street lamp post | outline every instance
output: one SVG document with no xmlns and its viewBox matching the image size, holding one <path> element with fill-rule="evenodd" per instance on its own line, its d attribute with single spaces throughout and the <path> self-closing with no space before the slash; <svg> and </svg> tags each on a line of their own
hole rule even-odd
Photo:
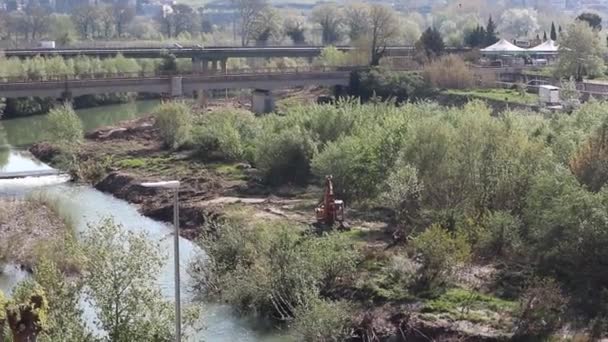
<svg viewBox="0 0 608 342">
<path fill-rule="evenodd" d="M 146 188 L 165 189 L 174 190 L 174 208 L 173 212 L 174 218 L 174 256 L 175 300 L 175 338 L 176 342 L 181 342 L 181 305 L 180 282 L 179 246 L 179 202 L 178 194 L 180 186 L 180 181 L 167 181 L 165 182 L 142 183 L 141 185 Z"/>
</svg>

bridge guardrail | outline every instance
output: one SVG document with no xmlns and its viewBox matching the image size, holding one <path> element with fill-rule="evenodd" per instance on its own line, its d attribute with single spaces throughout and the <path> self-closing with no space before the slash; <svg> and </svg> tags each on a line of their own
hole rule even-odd
<svg viewBox="0 0 608 342">
<path fill-rule="evenodd" d="M 68 81 L 89 80 L 119 79 L 147 78 L 180 76 L 183 77 L 191 77 L 195 76 L 204 77 L 221 77 L 259 74 L 257 75 L 270 74 L 296 74 L 318 72 L 349 72 L 368 69 L 364 67 L 355 66 L 351 67 L 333 66 L 318 66 L 316 67 L 275 68 L 262 68 L 232 69 L 225 73 L 217 72 L 197 72 L 193 71 L 179 72 L 168 71 L 121 73 L 102 73 L 80 74 L 76 75 L 68 74 L 47 75 L 43 77 L 13 77 L 0 75 L 0 84 L 17 83 L 48 82 Z"/>
</svg>

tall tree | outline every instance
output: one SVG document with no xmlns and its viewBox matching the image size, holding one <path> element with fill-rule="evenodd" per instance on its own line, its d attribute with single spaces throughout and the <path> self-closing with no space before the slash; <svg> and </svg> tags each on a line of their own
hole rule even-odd
<svg viewBox="0 0 608 342">
<path fill-rule="evenodd" d="M 496 25 L 491 15 L 490 15 L 485 29 L 486 33 L 485 42 L 484 40 L 485 45 L 491 45 L 496 43 L 499 39 Z"/>
<path fill-rule="evenodd" d="M 589 24 L 589 26 L 593 28 L 594 30 L 601 31 L 602 27 L 602 19 L 598 14 L 589 12 L 584 12 L 579 15 L 576 19 L 580 21 L 583 21 Z"/>
<path fill-rule="evenodd" d="M 551 27 L 550 36 L 551 40 L 556 41 L 557 39 L 557 34 L 554 22 L 551 23 Z M 561 25 L 560 27 L 560 33 L 561 31 Z"/>
<path fill-rule="evenodd" d="M 114 34 L 115 23 L 116 23 L 113 11 L 110 6 L 105 5 L 98 7 L 99 13 L 99 24 L 101 29 L 101 33 L 105 39 L 111 38 Z"/>
<path fill-rule="evenodd" d="M 507 10 L 501 15 L 500 28 L 502 34 L 509 35 L 515 38 L 522 37 L 526 37 L 530 34 L 537 31 L 539 27 L 536 10 L 523 8 L 512 8 Z"/>
<path fill-rule="evenodd" d="M 174 27 L 174 34 L 176 37 L 182 33 L 191 33 L 195 31 L 198 22 L 196 12 L 193 8 L 186 4 L 174 4 L 173 7 L 173 13 L 171 14 Z"/>
<path fill-rule="evenodd" d="M 50 22 L 50 12 L 49 10 L 38 5 L 34 5 L 27 8 L 25 12 L 25 18 L 27 27 L 31 35 L 31 40 L 35 40 L 48 31 Z"/>
<path fill-rule="evenodd" d="M 81 36 L 86 39 L 91 38 L 95 33 L 97 31 L 100 14 L 98 8 L 92 5 L 83 5 L 74 9 L 71 15 L 72 20 Z"/>
<path fill-rule="evenodd" d="M 279 21 L 280 17 L 277 11 L 269 7 L 267 7 L 264 11 L 260 12 L 253 24 L 251 30 L 251 39 L 254 40 L 257 46 L 263 46 L 267 45 L 270 40 L 279 36 L 281 31 Z"/>
<path fill-rule="evenodd" d="M 118 37 L 122 37 L 125 31 L 128 24 L 132 22 L 135 16 L 135 8 L 127 5 L 129 4 L 121 2 L 115 2 L 112 7 L 112 10 L 115 21 L 116 27 L 116 33 Z"/>
<path fill-rule="evenodd" d="M 368 33 L 370 29 L 369 20 L 370 9 L 368 5 L 360 3 L 355 3 L 348 6 L 345 10 L 345 24 L 347 28 L 349 37 L 351 42 L 354 42 L 362 38 Z"/>
<path fill-rule="evenodd" d="M 246 46 L 249 44 L 254 26 L 260 15 L 268 6 L 267 0 L 231 0 L 232 4 L 236 7 L 236 21 L 241 40 L 241 45 Z"/>
<path fill-rule="evenodd" d="M 341 39 L 343 19 L 341 10 L 334 4 L 327 4 L 316 7 L 313 11 L 311 17 L 312 21 L 320 26 L 322 35 L 322 41 L 323 45 L 329 45 L 336 44 Z"/>
<path fill-rule="evenodd" d="M 374 4 L 370 7 L 369 12 L 370 39 L 371 57 L 370 65 L 375 66 L 379 65 L 381 59 L 384 55 L 389 44 L 399 36 L 399 24 L 398 19 L 394 11 L 385 5 Z"/>
<path fill-rule="evenodd" d="M 464 40 L 465 45 L 475 48 L 482 47 L 486 47 L 488 39 L 486 31 L 483 26 L 477 25 L 476 28 L 469 32 L 465 33 Z"/>
<path fill-rule="evenodd" d="M 292 41 L 294 45 L 304 45 L 306 42 L 306 35 L 305 37 L 306 28 L 305 19 L 298 17 L 289 17 L 284 21 L 283 28 L 285 35 L 289 37 Z"/>
<path fill-rule="evenodd" d="M 574 76 L 577 81 L 582 81 L 584 76 L 594 76 L 601 75 L 605 69 L 603 57 L 604 49 L 604 45 L 602 40 L 586 22 L 577 21 L 572 24 L 562 33 L 560 46 L 559 47 L 560 51 L 558 64 L 556 70 L 560 77 L 568 78 Z"/>
<path fill-rule="evenodd" d="M 416 44 L 416 50 L 423 53 L 427 59 L 432 59 L 436 57 L 441 55 L 445 49 L 445 44 L 441 35 L 437 29 L 429 27 L 425 30 Z"/>
<path fill-rule="evenodd" d="M 546 42 L 548 39 L 547 33 L 545 30 L 543 33 L 543 42 Z"/>
<path fill-rule="evenodd" d="M 111 220 L 107 219 L 91 227 L 84 239 L 83 248 L 87 257 L 85 265 L 87 272 L 83 275 L 84 289 L 87 299 L 96 310 L 97 318 L 96 325 L 104 332 L 110 341 L 168 341 L 173 339 L 172 328 L 173 307 L 164 300 L 157 284 L 157 279 L 163 263 L 158 246 L 149 241 L 145 235 L 128 232 Z"/>
</svg>

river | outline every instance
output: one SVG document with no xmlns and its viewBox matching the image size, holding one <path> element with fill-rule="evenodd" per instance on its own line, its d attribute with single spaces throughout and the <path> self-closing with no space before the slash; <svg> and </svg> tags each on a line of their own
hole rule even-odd
<svg viewBox="0 0 608 342">
<path fill-rule="evenodd" d="M 135 207 L 126 202 L 100 192 L 91 187 L 69 183 L 67 179 L 57 176 L 13 180 L 0 180 L 0 196 L 20 197 L 34 191 L 43 191 L 59 202 L 64 211 L 70 214 L 79 233 L 86 232 L 89 223 L 94 223 L 110 215 L 126 229 L 133 231 L 144 231 L 154 240 L 159 242 L 163 252 L 167 257 L 158 282 L 164 296 L 173 301 L 174 289 L 173 264 L 173 245 L 172 228 L 165 224 L 147 218 L 138 213 Z M 0 121 L 0 145 L 7 146 L 0 151 L 0 172 L 28 171 L 46 169 L 48 166 L 35 160 L 27 153 L 22 151 L 14 146 L 23 147 L 45 138 L 46 116 L 36 116 L 4 121 Z M 206 328 L 191 339 L 195 341 L 273 341 L 283 340 L 279 336 L 266 334 L 255 330 L 253 321 L 240 318 L 227 306 L 205 303 L 198 303 L 203 306 L 203 321 Z M 120 121 L 135 118 L 146 114 L 156 105 L 157 101 L 142 101 L 133 103 L 79 110 L 78 114 L 87 130 L 114 124 Z M 198 246 L 188 240 L 180 238 L 180 258 L 182 282 L 182 303 L 187 304 L 193 302 L 187 268 L 192 258 L 202 253 Z M 29 275 L 12 265 L 5 265 L 4 272 L 0 273 L 0 289 L 9 294 L 14 285 Z"/>
</svg>

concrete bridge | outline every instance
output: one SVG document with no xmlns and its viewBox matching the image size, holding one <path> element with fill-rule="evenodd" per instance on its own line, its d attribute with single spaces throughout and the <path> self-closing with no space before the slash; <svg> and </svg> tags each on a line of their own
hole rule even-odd
<svg viewBox="0 0 608 342">
<path fill-rule="evenodd" d="M 81 56 L 88 56 L 102 58 L 113 57 L 120 54 L 128 58 L 161 58 L 169 53 L 179 58 L 191 58 L 194 71 L 205 72 L 210 69 L 215 72 L 221 69 L 224 74 L 227 67 L 227 59 L 232 58 L 280 58 L 284 57 L 297 58 L 306 58 L 310 59 L 320 56 L 325 46 L 268 46 L 266 47 L 181 47 L 157 48 L 143 47 L 115 48 L 70 48 L 48 49 L 39 48 L 33 49 L 18 49 L 4 50 L 3 53 L 6 57 L 31 58 L 39 55 L 44 57 L 59 56 L 67 58 Z M 401 57 L 413 57 L 416 48 L 412 46 L 391 46 L 386 49 L 384 56 L 388 58 Z M 460 53 L 470 51 L 468 48 L 449 48 L 445 50 L 450 53 Z M 337 46 L 338 50 L 345 52 L 357 50 L 357 47 L 349 46 Z"/>
<path fill-rule="evenodd" d="M 253 89 L 253 111 L 258 112 L 268 112 L 274 110 L 274 99 L 272 95 L 272 90 L 306 86 L 347 86 L 350 81 L 350 74 L 352 69 L 331 69 L 307 70 L 292 69 L 270 72 L 255 72 L 225 75 L 211 75 L 199 73 L 176 75 L 130 76 L 119 76 L 91 79 L 75 79 L 30 81 L 0 81 L 0 97 L 8 98 L 29 97 L 47 97 L 59 99 L 70 99 L 77 96 L 124 92 L 153 93 L 174 97 L 189 96 L 204 98 L 207 91 L 217 89 Z"/>
</svg>

